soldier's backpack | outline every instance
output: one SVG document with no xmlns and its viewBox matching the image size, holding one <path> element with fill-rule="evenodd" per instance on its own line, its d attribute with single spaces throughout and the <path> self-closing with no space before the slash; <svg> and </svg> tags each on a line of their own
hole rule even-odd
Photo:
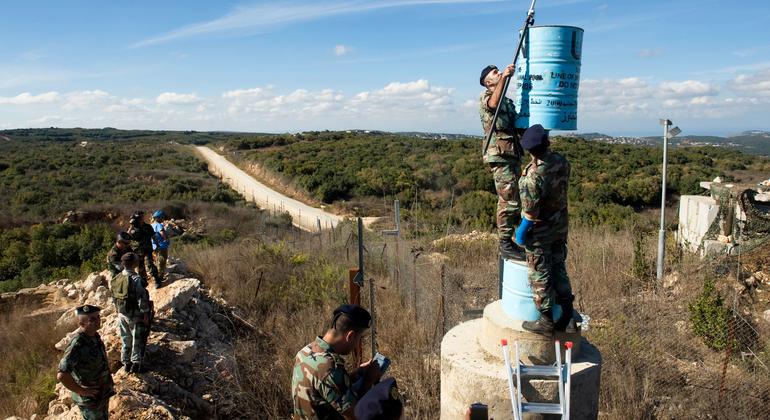
<svg viewBox="0 0 770 420">
<path fill-rule="evenodd" d="M 117 311 L 124 314 L 133 311 L 137 308 L 138 304 L 136 297 L 132 291 L 133 290 L 130 286 L 130 278 L 124 273 L 122 272 L 113 277 L 110 286 L 111 291 Z"/>
</svg>

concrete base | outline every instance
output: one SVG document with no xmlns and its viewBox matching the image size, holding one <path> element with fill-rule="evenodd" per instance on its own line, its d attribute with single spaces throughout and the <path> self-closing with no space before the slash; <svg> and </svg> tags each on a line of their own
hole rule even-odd
<svg viewBox="0 0 770 420">
<path fill-rule="evenodd" d="M 520 330 L 521 322 L 509 319 L 502 311 L 501 301 L 497 301 L 487 306 L 484 311 L 484 317 L 457 325 L 444 336 L 441 347 L 441 420 L 463 420 L 470 403 L 479 402 L 489 405 L 489 418 L 503 419 L 512 417 L 512 406 L 500 339 L 507 338 L 511 346 L 515 339 L 519 341 L 522 360 L 527 364 L 552 364 L 555 356 L 553 338 L 541 336 Z M 571 404 L 570 417 L 576 419 L 596 419 L 598 415 L 598 406 L 601 366 L 601 356 L 597 349 L 576 333 L 569 337 L 559 337 L 563 341 L 573 341 Z M 522 394 L 527 402 L 558 402 L 557 379 L 522 378 Z M 547 418 L 537 414 L 526 414 L 525 419 Z"/>
<path fill-rule="evenodd" d="M 476 332 L 479 347 L 491 356 L 502 360 L 502 348 L 500 342 L 504 337 L 512 345 L 515 341 L 519 342 L 520 353 L 524 362 L 528 364 L 553 364 L 555 360 L 555 353 L 554 340 L 558 340 L 562 343 L 569 341 L 573 342 L 573 360 L 580 354 L 581 342 L 580 333 L 568 334 L 561 331 L 550 337 L 526 332 L 522 327 L 522 321 L 509 318 L 503 311 L 502 302 L 498 300 L 486 306 L 484 310 L 483 320 L 480 333 Z M 561 352 L 562 361 L 564 359 L 564 349 L 562 345 Z"/>
<path fill-rule="evenodd" d="M 487 354 L 479 348 L 474 339 L 484 320 L 476 319 L 459 325 L 449 331 L 442 341 L 441 352 L 441 420 L 464 420 L 466 411 L 473 402 L 481 402 L 488 405 L 490 418 L 503 419 L 512 417 L 512 408 L 504 362 Z M 598 415 L 598 408 L 601 362 L 601 356 L 597 349 L 586 341 L 582 341 L 582 354 L 573 360 L 572 369 L 571 405 L 570 416 L 574 419 L 596 419 Z M 527 402 L 558 402 L 558 393 L 555 379 L 536 379 L 526 378 L 522 382 L 522 394 Z M 526 415 L 528 419 L 541 418 L 536 415 Z"/>
</svg>

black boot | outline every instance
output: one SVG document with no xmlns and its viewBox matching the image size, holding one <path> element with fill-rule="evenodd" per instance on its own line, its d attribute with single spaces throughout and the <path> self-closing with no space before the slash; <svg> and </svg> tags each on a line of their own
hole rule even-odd
<svg viewBox="0 0 770 420">
<path fill-rule="evenodd" d="M 544 335 L 552 335 L 554 331 L 554 323 L 552 319 L 548 317 L 543 314 L 541 314 L 540 318 L 536 321 L 524 321 L 521 326 L 526 330 L 533 333 Z"/>
<path fill-rule="evenodd" d="M 524 249 L 520 247 L 516 244 L 509 238 L 500 238 L 500 251 L 503 259 L 512 260 L 517 260 L 521 261 L 525 260 L 525 254 Z"/>
<path fill-rule="evenodd" d="M 574 296 L 572 295 L 562 298 L 557 298 L 557 303 L 559 303 L 562 309 L 562 313 L 560 319 L 555 324 L 555 329 L 558 331 L 563 331 L 569 333 L 573 333 L 577 332 L 573 306 Z"/>
</svg>

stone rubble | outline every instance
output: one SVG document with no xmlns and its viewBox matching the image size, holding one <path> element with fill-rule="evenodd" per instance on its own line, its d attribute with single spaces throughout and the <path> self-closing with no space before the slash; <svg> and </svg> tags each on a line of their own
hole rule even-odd
<svg viewBox="0 0 770 420">
<path fill-rule="evenodd" d="M 63 313 L 55 324 L 72 330 L 55 345 L 58 350 L 64 351 L 78 329 L 74 307 L 85 303 L 102 307 L 102 326 L 99 332 L 105 344 L 115 384 L 116 395 L 111 398 L 109 406 L 110 418 L 129 419 L 174 419 L 227 418 L 235 415 L 235 405 L 228 396 L 235 364 L 229 334 L 232 330 L 232 315 L 225 302 L 210 297 L 197 279 L 189 277 L 183 264 L 177 263 L 169 267 L 170 283 L 159 289 L 149 286 L 150 295 L 155 305 L 155 319 L 147 345 L 145 358 L 146 374 L 126 374 L 120 367 L 120 342 L 117 317 L 109 290 L 110 272 L 92 273 L 84 281 L 73 283 L 53 282 L 42 288 L 49 294 L 45 298 L 48 304 L 57 306 Z M 79 409 L 72 402 L 69 391 L 57 383 L 56 388 L 57 397 L 49 403 L 47 417 L 34 416 L 37 419 L 60 420 L 81 419 Z"/>
</svg>

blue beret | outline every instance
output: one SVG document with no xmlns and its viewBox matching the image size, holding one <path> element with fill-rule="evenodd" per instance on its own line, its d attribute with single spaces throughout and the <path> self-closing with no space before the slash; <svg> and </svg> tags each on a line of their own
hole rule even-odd
<svg viewBox="0 0 770 420">
<path fill-rule="evenodd" d="M 403 407 L 396 383 L 395 378 L 387 378 L 372 387 L 357 403 L 355 409 L 355 415 L 358 420 L 376 420 L 399 419 L 403 411 Z"/>
<path fill-rule="evenodd" d="M 369 328 L 371 321 L 371 315 L 366 309 L 354 304 L 344 304 L 335 309 L 333 315 L 334 323 L 343 312 L 350 318 L 353 325 L 359 328 Z"/>
<path fill-rule="evenodd" d="M 98 313 L 101 309 L 100 307 L 93 305 L 81 305 L 83 306 L 76 307 L 76 311 L 77 315 L 83 315 L 93 313 Z"/>
<path fill-rule="evenodd" d="M 527 129 L 522 136 L 520 143 L 523 149 L 527 150 L 531 150 L 539 146 L 545 142 L 548 138 L 548 132 L 539 124 L 535 124 Z"/>
<path fill-rule="evenodd" d="M 498 68 L 494 65 L 487 65 L 481 72 L 480 79 L 479 79 L 481 86 L 485 86 L 484 81 L 484 80 L 488 74 L 489 73 L 493 70 Z"/>
</svg>

